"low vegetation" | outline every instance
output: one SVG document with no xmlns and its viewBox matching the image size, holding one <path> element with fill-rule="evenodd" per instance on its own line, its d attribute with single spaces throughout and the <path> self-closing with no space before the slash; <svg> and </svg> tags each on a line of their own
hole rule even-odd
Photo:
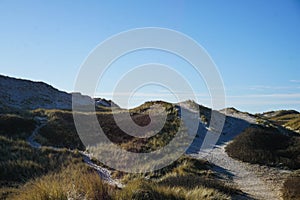
<svg viewBox="0 0 300 200">
<path fill-rule="evenodd" d="M 34 149 L 28 145 L 25 141 L 19 140 L 14 140 L 6 138 L 7 137 L 0 136 L 0 143 L 1 147 L 0 152 L 0 182 L 4 184 L 17 183 L 21 183 L 28 180 L 33 177 L 39 176 L 52 170 L 55 170 L 70 163 L 74 163 L 81 162 L 81 158 L 79 154 L 69 153 L 71 152 L 60 150 L 62 151 L 55 151 L 51 149 L 46 148 L 38 149 Z"/>
<path fill-rule="evenodd" d="M 284 126 L 292 130 L 294 130 L 299 133 L 300 133 L 300 114 L 297 118 L 290 120 L 286 123 L 285 122 Z"/>
<path fill-rule="evenodd" d="M 103 182 L 95 171 L 84 164 L 82 156 L 76 150 L 71 152 L 67 149 L 84 149 L 75 130 L 72 113 L 68 111 L 39 109 L 28 113 L 24 116 L 15 114 L 4 114 L 0 116 L 0 136 L 0 199 L 48 200 L 53 199 L 110 199 L 114 200 L 127 199 L 227 199 L 240 192 L 231 185 L 218 178 L 217 174 L 207 162 L 189 157 L 183 156 L 170 165 L 154 172 L 142 174 L 129 174 L 113 170 L 113 176 L 125 183 L 125 187 L 120 189 Z M 108 137 L 123 148 L 136 152 L 145 152 L 160 148 L 168 143 L 177 131 L 180 121 L 177 115 L 177 110 L 173 105 L 161 102 L 167 114 L 167 122 L 161 131 L 155 136 L 151 137 L 147 140 L 135 140 L 116 127 L 110 110 L 96 111 L 99 121 Z M 36 122 L 33 120 L 34 116 L 47 116 L 48 122 L 46 126 L 42 128 L 36 138 L 44 147 L 37 149 L 32 148 L 26 141 L 36 126 Z M 132 119 L 140 125 L 148 125 L 149 121 L 149 106 L 156 103 L 150 101 L 148 104 L 130 111 Z M 62 147 L 60 151 L 46 146 Z M 123 110 L 118 110 L 118 114 L 122 114 Z"/>
<path fill-rule="evenodd" d="M 77 200 L 84 199 L 103 200 L 107 200 L 112 199 L 114 188 L 105 183 L 103 183 L 97 173 L 88 168 L 86 165 L 81 164 L 75 165 L 73 164 L 67 167 L 66 167 L 55 173 L 50 173 L 46 175 L 32 180 L 27 183 L 14 194 L 10 196 L 10 199 L 20 200 L 18 199 L 27 200 L 68 200 L 72 199 Z"/>
<path fill-rule="evenodd" d="M 120 191 L 117 195 L 117 199 L 232 199 L 230 198 L 240 192 L 230 184 L 216 178 L 218 174 L 212 170 L 212 166 L 206 161 L 197 159 L 187 156 L 183 156 L 168 166 L 159 170 L 150 173 L 142 174 L 122 174 L 121 177 L 118 171 L 114 175 L 122 179 L 126 184 L 125 188 Z"/>
<path fill-rule="evenodd" d="M 46 126 L 42 127 L 39 132 L 38 137 L 37 135 L 36 140 L 44 146 L 48 146 L 63 147 L 70 149 L 75 149 L 84 150 L 84 146 L 81 141 L 76 131 L 74 123 L 73 116 L 71 111 L 57 110 L 51 110 L 40 109 L 32 111 L 33 115 L 46 116 L 48 120 Z"/>
<path fill-rule="evenodd" d="M 103 131 L 110 140 L 116 144 L 129 151 L 136 152 L 149 152 L 160 148 L 169 143 L 177 132 L 180 125 L 180 120 L 177 116 L 177 110 L 173 104 L 162 102 L 148 102 L 138 107 L 129 111 L 131 114 L 131 119 L 126 118 L 127 112 L 118 109 L 113 116 L 111 110 L 97 111 L 96 114 Z M 67 148 L 84 150 L 85 148 L 78 135 L 74 123 L 73 115 L 71 111 L 51 110 L 40 109 L 33 111 L 33 115 L 47 116 L 48 120 L 47 125 L 40 129 L 40 133 L 37 138 L 37 141 L 43 145 L 48 146 L 64 147 Z M 161 106 L 167 114 L 167 120 L 163 128 L 155 136 L 147 138 L 139 138 L 126 134 L 116 123 L 114 119 L 114 115 L 117 115 L 121 118 L 125 118 L 120 122 L 123 124 L 128 124 L 127 120 L 133 120 L 137 124 L 141 126 L 147 126 L 151 121 L 149 117 L 149 108 L 156 104 Z M 86 127 L 87 133 L 86 138 L 94 134 L 91 133 L 95 132 L 94 125 L 93 127 L 87 117 L 87 122 Z M 151 134 L 151 128 L 149 128 L 149 132 L 144 134 Z M 161 117 L 158 114 L 157 117 Z M 155 124 L 151 125 L 155 127 Z"/>
<path fill-rule="evenodd" d="M 186 199 L 190 200 L 199 199 L 231 199 L 231 196 L 227 189 L 225 192 L 220 189 L 215 189 L 212 185 L 208 186 L 203 186 L 203 184 L 197 185 L 191 185 L 188 183 L 180 183 L 180 175 L 176 183 L 179 185 L 166 185 L 165 181 L 160 181 L 155 179 L 135 178 L 128 182 L 123 189 L 117 189 L 114 187 L 102 182 L 98 175 L 83 165 L 79 165 L 75 166 L 69 166 L 58 172 L 54 173 L 50 173 L 44 176 L 31 180 L 9 197 L 10 199 L 35 200 L 61 199 L 59 200 L 77 199 L 108 200 L 126 200 L 130 199 L 139 200 L 166 200 L 182 200 Z"/>
<path fill-rule="evenodd" d="M 14 114 L 0 114 L 0 135 L 4 136 L 8 138 L 19 139 L 26 139 L 31 133 L 34 129 L 35 127 L 35 123 L 33 119 L 29 117 L 21 117 L 20 115 Z"/>
<path fill-rule="evenodd" d="M 73 165 L 69 166 L 58 172 L 50 173 L 46 175 L 28 182 L 23 187 L 16 191 L 10 197 L 13 199 L 35 200 L 46 199 L 96 199 L 107 199 L 124 200 L 131 199 L 142 200 L 146 199 L 153 200 L 162 199 L 160 200 L 169 199 L 179 200 L 190 199 L 231 199 L 231 196 L 239 193 L 236 189 L 229 185 L 224 184 L 220 181 L 216 180 L 214 172 L 209 170 L 210 166 L 206 162 L 188 157 L 182 157 L 170 166 L 150 174 L 122 174 L 123 182 L 127 178 L 125 187 L 121 189 L 117 189 L 114 187 L 102 182 L 97 174 L 82 164 Z"/>
<path fill-rule="evenodd" d="M 195 187 L 191 189 L 187 189 L 184 187 L 178 187 L 162 186 L 156 183 L 155 183 L 141 179 L 137 179 L 129 183 L 124 189 L 117 193 L 115 199 L 122 200 L 132 199 L 137 200 L 190 200 L 201 199 L 205 200 L 212 199 L 220 200 L 231 199 L 230 195 L 218 191 L 218 190 L 210 188 L 199 186 Z"/>
<path fill-rule="evenodd" d="M 253 126 L 248 128 L 242 133 L 235 138 L 231 143 L 226 146 L 226 152 L 232 157 L 246 162 L 253 163 L 268 165 L 273 166 L 278 166 L 287 167 L 293 169 L 300 169 L 300 137 L 296 136 L 289 136 L 281 134 L 277 129 L 268 127 L 257 126 Z"/>
<path fill-rule="evenodd" d="M 39 177 L 49 172 L 58 170 L 71 163 L 77 164 L 83 161 L 79 154 L 69 152 L 65 150 L 57 151 L 47 148 L 35 149 L 30 146 L 25 140 L 31 133 L 35 126 L 35 124 L 33 120 L 29 118 L 22 118 L 21 116 L 11 115 L 2 115 L 0 121 L 3 126 L 0 126 L 0 199 L 5 199 L 7 195 L 14 192 L 21 185 L 35 177 Z"/>
<path fill-rule="evenodd" d="M 294 172 L 285 180 L 282 190 L 283 198 L 286 200 L 296 200 L 300 199 L 300 189 L 299 191 L 300 185 L 300 170 L 298 170 Z"/>
<path fill-rule="evenodd" d="M 300 113 L 296 111 L 292 110 L 279 110 L 281 111 L 276 111 L 265 113 L 263 115 L 264 118 L 267 119 L 273 123 L 283 126 L 287 128 L 296 132 L 300 133 Z"/>
</svg>

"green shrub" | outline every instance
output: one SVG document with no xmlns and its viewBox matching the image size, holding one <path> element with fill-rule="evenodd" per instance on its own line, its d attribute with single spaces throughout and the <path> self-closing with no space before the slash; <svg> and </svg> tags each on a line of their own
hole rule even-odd
<svg viewBox="0 0 300 200">
<path fill-rule="evenodd" d="M 226 152 L 232 157 L 246 162 L 255 163 L 274 166 L 285 166 L 294 169 L 300 168 L 300 137 L 294 136 L 287 136 L 280 133 L 277 129 L 273 128 L 269 128 L 258 126 L 254 126 L 248 128 L 235 138 L 232 142 L 228 144 L 226 148 Z"/>
<path fill-rule="evenodd" d="M 36 114 L 45 115 L 48 117 L 48 121 L 46 125 L 40 129 L 39 133 L 36 138 L 37 141 L 43 145 L 46 146 L 65 147 L 71 149 L 77 149 L 84 150 L 85 148 L 80 139 L 77 133 L 73 118 L 73 115 L 71 111 L 53 110 L 40 110 L 35 111 Z"/>
<path fill-rule="evenodd" d="M 6 136 L 7 137 L 16 139 L 17 138 L 21 139 L 25 139 L 30 136 L 31 132 L 33 131 L 35 127 L 35 123 L 33 119 L 29 118 L 25 118 L 18 115 L 10 114 L 0 114 L 0 135 Z"/>
</svg>

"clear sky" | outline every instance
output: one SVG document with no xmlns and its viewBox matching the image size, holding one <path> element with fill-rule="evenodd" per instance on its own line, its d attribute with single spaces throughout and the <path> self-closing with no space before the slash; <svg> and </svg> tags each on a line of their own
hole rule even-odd
<svg viewBox="0 0 300 200">
<path fill-rule="evenodd" d="M 244 111 L 257 112 L 280 109 L 295 109 L 300 111 L 300 1 L 294 0 L 285 0 L 217 1 L 213 0 L 197 1 L 154 0 L 150 1 L 141 0 L 133 1 L 66 1 L 30 1 L 0 0 L 0 74 L 34 80 L 40 80 L 48 83 L 62 90 L 73 92 L 75 79 L 82 63 L 91 51 L 101 42 L 107 38 L 120 32 L 135 28 L 148 27 L 161 27 L 177 30 L 191 37 L 206 49 L 216 64 L 223 79 L 227 97 L 227 107 L 232 106 Z M 135 53 L 121 59 L 108 71 L 100 84 L 98 94 L 103 97 L 110 98 L 114 83 L 128 70 L 136 65 L 151 62 L 157 62 L 171 65 L 189 80 L 199 95 L 198 102 L 209 106 L 210 102 L 203 80 L 198 80 L 190 70 L 188 65 L 173 55 L 165 53 L 144 51 Z M 160 99 L 174 101 L 165 91 L 155 86 L 149 86 L 141 89 L 132 100 L 131 106 L 139 104 L 146 100 Z"/>
</svg>

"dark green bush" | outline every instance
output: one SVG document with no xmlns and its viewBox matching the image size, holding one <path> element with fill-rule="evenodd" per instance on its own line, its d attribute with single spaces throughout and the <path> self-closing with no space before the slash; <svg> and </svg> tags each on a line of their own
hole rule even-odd
<svg viewBox="0 0 300 200">
<path fill-rule="evenodd" d="M 35 139 L 43 145 L 48 146 L 63 147 L 71 149 L 77 149 L 84 150 L 85 148 L 80 139 L 80 138 L 77 133 L 73 118 L 72 112 L 59 110 L 45 110 L 44 113 L 48 118 L 48 121 L 46 125 L 40 129 L 39 135 Z"/>
<path fill-rule="evenodd" d="M 9 138 L 12 138 L 17 139 L 15 138 L 25 139 L 30 136 L 35 127 L 35 123 L 33 119 L 29 118 L 25 118 L 18 115 L 10 114 L 0 114 L 0 134 Z"/>
<path fill-rule="evenodd" d="M 282 191 L 283 197 L 286 200 L 296 200 L 300 199 L 300 189 L 299 191 L 300 185 L 300 171 L 298 170 L 290 175 L 285 181 L 283 185 Z"/>
<path fill-rule="evenodd" d="M 294 169 L 300 168 L 300 137 L 294 136 L 287 136 L 280 133 L 277 129 L 273 128 L 269 128 L 258 126 L 254 126 L 248 128 L 239 135 L 230 143 L 226 146 L 226 151 L 231 157 L 247 162 L 267 165 L 276 166 L 285 166 Z"/>
</svg>

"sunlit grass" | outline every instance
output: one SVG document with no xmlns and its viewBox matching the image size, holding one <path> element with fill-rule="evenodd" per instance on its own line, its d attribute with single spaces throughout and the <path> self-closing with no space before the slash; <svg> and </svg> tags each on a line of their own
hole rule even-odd
<svg viewBox="0 0 300 200">
<path fill-rule="evenodd" d="M 99 200 L 112 199 L 113 194 L 109 194 L 114 190 L 108 185 L 102 182 L 100 178 L 97 173 L 89 169 L 84 165 L 72 165 L 58 172 L 54 173 L 50 173 L 42 177 L 32 180 L 27 183 L 14 195 L 12 195 L 11 199 L 20 200 L 18 199 L 27 200 L 53 200 L 86 199 Z"/>
</svg>

